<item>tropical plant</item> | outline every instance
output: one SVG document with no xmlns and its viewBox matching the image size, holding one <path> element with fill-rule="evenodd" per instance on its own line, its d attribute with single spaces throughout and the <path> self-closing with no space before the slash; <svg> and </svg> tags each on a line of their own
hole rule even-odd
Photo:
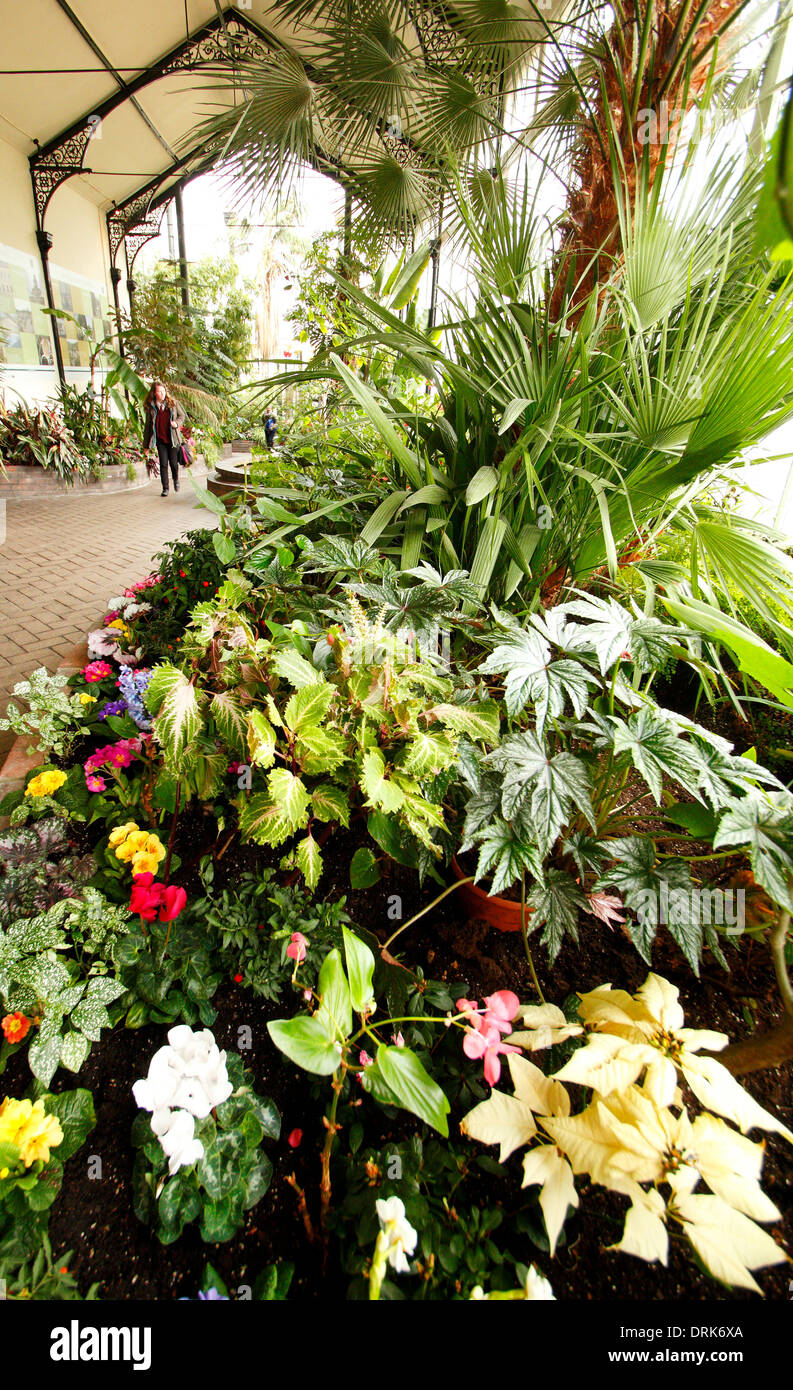
<svg viewBox="0 0 793 1390">
<path fill-rule="evenodd" d="M 567 933 L 577 940 L 579 912 L 622 922 L 624 908 L 631 914 L 626 926 L 634 945 L 648 963 L 658 927 L 663 922 L 697 972 L 704 942 L 724 964 L 712 915 L 723 890 L 712 892 L 691 874 L 694 867 L 741 851 L 749 857 L 754 878 L 780 906 L 791 906 L 788 875 L 793 865 L 793 798 L 772 774 L 746 757 L 735 756 L 729 741 L 658 705 L 647 692 L 655 674 L 666 661 L 680 654 L 678 629 L 593 596 L 582 596 L 530 620 L 525 630 L 505 614 L 497 616 L 503 631 L 480 670 L 503 683 L 508 729 L 497 748 L 479 760 L 466 810 L 462 850 L 477 848 L 476 878 L 489 877 L 491 894 L 518 884 L 531 916 L 524 915 L 524 933 L 544 927 L 542 940 L 554 960 Z M 744 921 L 725 922 L 723 902 L 721 924 L 740 936 Z"/>
<path fill-rule="evenodd" d="M 5 465 L 39 466 L 54 473 L 67 484 L 88 476 L 91 470 L 90 461 L 82 455 L 70 430 L 53 409 L 42 407 L 31 407 L 21 402 L 11 409 L 0 403 L 0 457 Z"/>
</svg>

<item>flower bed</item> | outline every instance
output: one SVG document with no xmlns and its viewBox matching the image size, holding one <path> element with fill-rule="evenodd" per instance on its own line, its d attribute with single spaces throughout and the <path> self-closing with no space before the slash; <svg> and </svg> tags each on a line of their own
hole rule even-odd
<svg viewBox="0 0 793 1390">
<path fill-rule="evenodd" d="M 3 1112 L 0 1116 L 0 1270 L 18 1294 L 44 1241 L 73 1255 L 42 1266 L 48 1296 L 148 1297 L 420 1299 L 731 1298 L 785 1293 L 791 1108 L 783 1071 L 742 1069 L 739 1052 L 747 1030 L 758 1048 L 781 1016 L 787 875 L 793 866 L 791 793 L 768 771 L 691 717 L 655 702 L 649 677 L 679 650 L 679 631 L 591 590 L 521 623 L 508 613 L 471 624 L 476 598 L 465 576 L 397 571 L 364 547 L 350 554 L 325 540 L 262 554 L 244 507 L 220 526 L 168 546 L 151 574 L 110 600 L 104 624 L 89 636 L 89 661 L 67 684 L 40 671 L 20 692 L 8 720 L 46 759 L 2 805 L 11 822 L 2 844 L 7 906 L 0 922 Z M 518 903 L 523 931 L 508 935 L 465 917 L 451 860 L 458 853 L 483 889 Z M 101 1182 L 67 1161 L 50 1211 L 37 1196 L 73 1109 L 102 1164 Z M 45 1093 L 34 1122 L 25 1107 L 33 1079 Z"/>
</svg>

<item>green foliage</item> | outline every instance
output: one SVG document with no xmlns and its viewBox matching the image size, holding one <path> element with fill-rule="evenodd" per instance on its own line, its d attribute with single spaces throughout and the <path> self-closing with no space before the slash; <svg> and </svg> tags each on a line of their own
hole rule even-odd
<svg viewBox="0 0 793 1390">
<path fill-rule="evenodd" d="M 498 714 L 492 702 L 475 700 L 473 689 L 460 689 L 379 622 L 370 623 L 354 594 L 347 599 L 345 630 L 335 629 L 314 648 L 297 625 L 276 630 L 273 641 L 256 636 L 248 607 L 250 585 L 231 578 L 222 587 L 216 601 L 197 606 L 182 643 L 181 666 L 163 663 L 154 670 L 145 698 L 153 717 L 153 734 L 163 751 L 166 770 L 188 781 L 202 758 L 219 770 L 204 796 L 216 789 L 228 755 L 246 759 L 264 788 L 238 800 L 242 837 L 275 848 L 292 841 L 293 863 L 311 889 L 317 886 L 323 866 L 320 838 L 324 824 L 349 824 L 352 813 L 361 809 L 391 825 L 415 863 L 427 865 L 441 856 L 437 838 L 445 826 L 441 804 L 430 792 L 433 782 L 454 767 L 463 731 L 472 742 L 494 743 L 498 732 Z"/>
<path fill-rule="evenodd" d="M 5 1297 L 11 1301 L 97 1301 L 100 1284 L 92 1283 L 86 1293 L 81 1293 L 76 1280 L 69 1270 L 73 1255 L 71 1250 L 53 1256 L 49 1235 L 44 1232 L 39 1250 L 21 1261 L 0 1256 L 0 1279 L 5 1285 Z"/>
<path fill-rule="evenodd" d="M 29 1033 L 28 1060 L 32 1073 L 47 1087 L 60 1066 L 77 1073 L 103 1031 L 113 1023 L 107 1009 L 126 991 L 113 969 L 113 953 L 128 932 L 128 910 L 112 906 L 96 889 L 84 888 L 80 897 L 63 899 L 41 915 L 18 920 L 0 933 L 0 999 L 4 1013 L 19 1011 L 40 1021 L 36 1030 Z"/>
<path fill-rule="evenodd" d="M 384 1280 L 379 1297 L 388 1301 L 468 1299 L 476 1284 L 508 1289 L 515 1278 L 515 1259 L 505 1248 L 504 1212 L 495 1192 L 481 1200 L 482 1169 L 454 1144 L 414 1137 L 405 1141 L 390 1141 L 385 1150 L 359 1149 L 345 1157 L 343 1168 L 344 1193 L 334 1220 L 334 1232 L 341 1243 L 342 1266 L 352 1279 L 347 1296 L 355 1300 L 368 1298 L 367 1267 L 379 1228 L 375 1202 L 397 1195 L 404 1203 L 406 1218 L 418 1233 L 415 1276 Z M 506 1172 L 488 1158 L 483 1171 L 503 1178 Z M 519 1224 L 521 1253 L 525 1252 L 526 1221 Z"/>
<path fill-rule="evenodd" d="M 208 860 L 203 867 L 203 880 L 207 893 L 193 907 L 193 918 L 207 925 L 210 945 L 216 950 L 224 971 L 229 975 L 242 974 L 242 985 L 261 998 L 275 1000 L 280 996 L 292 973 L 293 962 L 285 955 L 292 933 L 299 931 L 307 941 L 304 970 L 316 972 L 328 948 L 342 942 L 342 926 L 350 922 L 342 900 L 320 902 L 301 888 L 289 888 L 278 885 L 273 870 L 265 869 L 236 878 L 233 886 L 214 893 L 211 882 L 212 864 Z"/>
<path fill-rule="evenodd" d="M 337 1095 L 346 1072 L 352 1068 L 358 1071 L 363 1087 L 381 1104 L 410 1112 L 447 1138 L 449 1102 L 416 1053 L 408 1047 L 380 1041 L 379 1030 L 390 1026 L 389 1019 L 371 1021 L 375 1008 L 374 985 L 375 958 L 366 943 L 343 926 L 343 951 L 335 948 L 328 952 L 322 963 L 317 988 L 318 1007 L 315 1013 L 267 1023 L 273 1043 L 295 1064 L 318 1076 L 334 1076 L 334 1091 Z M 364 1041 L 376 1043 L 376 1056 L 364 1065 L 355 1057 Z M 359 1015 L 359 1025 L 353 1023 L 353 1013 Z"/>
<path fill-rule="evenodd" d="M 133 1171 L 133 1204 L 137 1217 L 153 1225 L 159 1240 L 166 1246 L 179 1238 L 186 1224 L 198 1222 L 202 1240 L 212 1244 L 230 1240 L 245 1220 L 245 1214 L 263 1198 L 271 1182 L 272 1163 L 262 1149 L 264 1139 L 279 1139 L 280 1117 L 274 1103 L 258 1096 L 238 1055 L 232 1053 L 227 1056 L 227 1072 L 235 1090 L 208 1116 L 195 1122 L 195 1136 L 204 1146 L 204 1155 L 192 1166 L 179 1168 L 172 1176 L 168 1176 L 168 1161 L 157 1138 L 152 1131 L 149 1116 L 141 1110 L 132 1125 L 132 1142 L 137 1151 Z"/>
<path fill-rule="evenodd" d="M 50 675 L 44 667 L 38 667 L 27 680 L 15 683 L 12 694 L 28 706 L 22 711 L 14 700 L 8 702 L 5 718 L 0 719 L 0 728 L 31 739 L 38 738 L 38 744 L 31 744 L 31 750 L 46 751 L 62 757 L 68 753 L 86 717 L 86 711 L 78 696 L 67 694 L 68 677 L 61 674 Z"/>
<path fill-rule="evenodd" d="M 130 919 L 128 932 L 114 947 L 114 964 L 126 992 L 124 1025 L 129 1028 L 143 1027 L 150 1023 L 171 1024 L 183 1022 L 193 1026 L 199 1021 L 208 1027 L 215 1021 L 216 1013 L 210 1002 L 222 978 L 218 960 L 213 954 L 200 922 L 193 923 L 186 912 L 179 916 L 178 930 L 172 930 L 172 925 L 153 921 L 143 926 L 139 919 Z"/>
<path fill-rule="evenodd" d="M 793 800 L 771 773 L 733 752 L 727 740 L 656 704 L 648 692 L 655 671 L 679 649 L 680 631 L 589 594 L 531 619 L 525 631 L 505 614 L 498 614 L 504 635 L 490 638 L 493 648 L 480 670 L 502 680 L 511 727 L 496 749 L 480 759 L 477 786 L 467 803 L 462 850 L 477 849 L 476 878 L 488 877 L 492 894 L 522 883 L 526 892 L 528 932 L 540 929 L 552 962 L 567 934 L 577 939 L 579 913 L 628 908 L 631 939 L 648 963 L 658 926 L 663 922 L 697 972 L 704 942 L 721 958 L 716 932 L 688 861 L 706 860 L 728 845 L 748 852 L 756 879 L 782 907 L 791 902 L 786 876 L 793 867 Z M 691 841 L 689 855 L 663 847 L 682 838 Z M 694 807 L 678 807 L 680 787 L 695 798 Z M 622 899 L 608 898 L 608 889 L 618 889 Z"/>
<path fill-rule="evenodd" d="M 0 460 L 5 465 L 39 466 L 55 473 L 58 478 L 70 484 L 89 478 L 91 471 L 90 459 L 82 454 L 77 441 L 68 425 L 58 415 L 55 410 L 43 407 L 30 407 L 21 402 L 11 409 L 0 403 Z"/>
</svg>

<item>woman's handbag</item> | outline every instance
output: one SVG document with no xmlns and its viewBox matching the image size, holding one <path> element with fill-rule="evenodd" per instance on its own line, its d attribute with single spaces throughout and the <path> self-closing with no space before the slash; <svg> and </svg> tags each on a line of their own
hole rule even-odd
<svg viewBox="0 0 793 1390">
<path fill-rule="evenodd" d="M 195 452 L 192 444 L 188 439 L 183 439 L 179 452 L 180 454 L 179 461 L 183 467 L 189 468 L 195 463 Z"/>
</svg>

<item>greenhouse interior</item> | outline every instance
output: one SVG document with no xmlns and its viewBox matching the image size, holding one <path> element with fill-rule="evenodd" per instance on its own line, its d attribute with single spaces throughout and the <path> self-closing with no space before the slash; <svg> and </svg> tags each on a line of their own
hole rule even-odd
<svg viewBox="0 0 793 1390">
<path fill-rule="evenodd" d="M 667 1341 L 643 1359 L 741 1361 L 715 1337 L 768 1321 L 793 1281 L 793 0 L 95 0 L 0 0 L 0 688 L 0 1299 L 40 1304 L 54 1331 L 44 1360 L 125 1361 L 157 1369 L 134 1332 L 175 1301 L 186 1329 L 197 1302 L 536 1301 L 577 1304 L 612 1359 L 655 1318 Z M 225 1330 L 269 1331 L 229 1312 Z M 74 1320 L 54 1304 L 91 1302 Z"/>
</svg>

